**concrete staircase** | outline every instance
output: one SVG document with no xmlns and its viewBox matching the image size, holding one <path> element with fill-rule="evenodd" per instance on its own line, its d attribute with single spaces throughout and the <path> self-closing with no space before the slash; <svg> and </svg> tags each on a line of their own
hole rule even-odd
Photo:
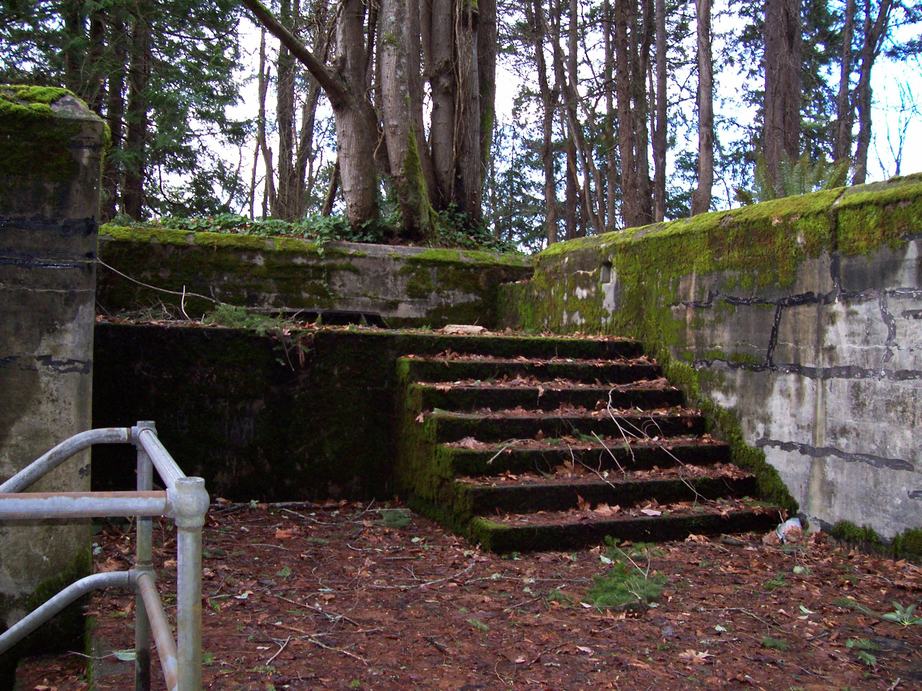
<svg viewBox="0 0 922 691">
<path fill-rule="evenodd" d="M 660 366 L 643 354 L 640 344 L 627 339 L 469 337 L 455 340 L 453 350 L 433 355 L 408 355 L 397 360 L 402 387 L 402 424 L 398 453 L 398 485 L 413 507 L 488 548 L 501 552 L 573 548 L 602 541 L 607 536 L 638 541 L 681 539 L 692 533 L 728 533 L 768 529 L 778 522 L 779 511 L 752 499 L 758 493 L 755 477 L 731 463 L 729 446 L 708 436 L 706 422 L 698 411 L 686 407 L 683 394 L 662 377 Z"/>
</svg>

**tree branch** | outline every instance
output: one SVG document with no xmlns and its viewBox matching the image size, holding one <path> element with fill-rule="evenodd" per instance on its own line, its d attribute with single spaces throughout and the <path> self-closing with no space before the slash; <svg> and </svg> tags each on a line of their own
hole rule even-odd
<svg viewBox="0 0 922 691">
<path fill-rule="evenodd" d="M 334 108 L 349 101 L 349 93 L 345 87 L 326 66 L 322 61 L 318 58 L 296 37 L 263 5 L 257 0 L 242 0 L 242 4 L 252 13 L 256 20 L 278 39 L 307 69 L 325 91 Z"/>
</svg>

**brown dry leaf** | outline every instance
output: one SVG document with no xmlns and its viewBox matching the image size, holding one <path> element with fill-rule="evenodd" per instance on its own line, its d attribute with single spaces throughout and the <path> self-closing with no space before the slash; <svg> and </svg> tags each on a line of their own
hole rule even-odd
<svg viewBox="0 0 922 691">
<path fill-rule="evenodd" d="M 662 511 L 654 509 L 644 508 L 639 511 L 643 514 L 647 516 L 662 516 Z"/>
<path fill-rule="evenodd" d="M 477 448 L 479 446 L 479 442 L 474 438 L 469 436 L 463 438 L 456 443 L 460 448 L 473 449 Z"/>
<path fill-rule="evenodd" d="M 583 511 L 588 511 L 592 509 L 590 503 L 585 500 L 581 495 L 577 495 L 577 506 L 578 510 Z"/>
<path fill-rule="evenodd" d="M 693 649 L 686 649 L 685 651 L 679 654 L 679 658 L 688 661 L 695 665 L 702 665 L 710 663 L 710 658 L 715 657 L 707 651 L 696 651 Z"/>
<path fill-rule="evenodd" d="M 292 528 L 288 529 L 284 528 L 278 528 L 275 532 L 275 538 L 279 540 L 283 540 L 292 539 L 296 533 L 296 529 Z"/>
<path fill-rule="evenodd" d="M 420 413 L 414 420 L 418 423 L 424 423 L 425 421 L 425 413 Z"/>
<path fill-rule="evenodd" d="M 703 535 L 690 533 L 685 540 L 687 542 L 691 542 L 705 544 L 709 543 L 710 541 L 707 537 Z"/>
<path fill-rule="evenodd" d="M 612 516 L 616 514 L 620 511 L 620 505 L 611 506 L 606 503 L 602 503 L 597 505 L 593 511 L 597 514 L 603 516 Z"/>
<path fill-rule="evenodd" d="M 480 334 L 486 331 L 485 327 L 475 325 L 453 324 L 448 324 L 440 330 L 442 333 L 454 335 L 473 335 Z"/>
</svg>

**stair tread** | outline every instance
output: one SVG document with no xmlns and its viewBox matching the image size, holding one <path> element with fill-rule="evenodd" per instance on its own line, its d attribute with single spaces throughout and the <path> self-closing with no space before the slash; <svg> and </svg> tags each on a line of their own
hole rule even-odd
<svg viewBox="0 0 922 691">
<path fill-rule="evenodd" d="M 588 441 L 574 437 L 547 438 L 538 440 L 532 438 L 510 439 L 502 442 L 478 440 L 472 437 L 443 443 L 444 446 L 460 451 L 499 453 L 520 451 L 551 452 L 590 452 L 622 449 L 626 445 L 631 448 L 659 448 L 672 449 L 678 447 L 704 447 L 727 448 L 727 442 L 705 435 L 676 436 L 660 439 L 646 439 L 599 436 L 600 441 Z"/>
<path fill-rule="evenodd" d="M 621 523 L 638 520 L 653 523 L 665 518 L 713 516 L 726 516 L 732 514 L 744 514 L 773 516 L 777 515 L 777 509 L 734 498 L 725 498 L 716 500 L 690 501 L 662 504 L 651 502 L 623 509 L 602 504 L 589 508 L 577 508 L 560 511 L 539 511 L 532 513 L 503 513 L 479 517 L 499 526 L 507 528 L 521 528 L 555 526 L 578 526 Z"/>
<path fill-rule="evenodd" d="M 567 406 L 568 407 L 548 410 L 517 408 L 507 409 L 479 409 L 467 411 L 436 409 L 420 413 L 423 419 L 427 418 L 477 421 L 487 419 L 499 420 L 508 419 L 531 420 L 589 420 L 610 422 L 614 418 L 625 421 L 664 418 L 701 418 L 701 410 L 680 406 L 674 406 L 645 409 L 632 408 L 628 409 L 592 409 Z M 625 429 L 625 433 L 631 437 L 632 430 Z"/>
<path fill-rule="evenodd" d="M 509 389 L 516 390 L 555 392 L 562 392 L 570 390 L 583 391 L 597 391 L 606 395 L 609 391 L 621 392 L 644 391 L 679 391 L 663 377 L 620 384 L 604 384 L 559 378 L 549 380 L 532 377 L 516 377 L 485 381 L 473 379 L 462 379 L 450 382 L 433 382 L 421 381 L 414 384 L 421 388 L 430 388 L 442 391 L 460 390 L 481 390 L 488 391 Z"/>
<path fill-rule="evenodd" d="M 578 464 L 570 466 L 559 466 L 551 472 L 545 473 L 532 472 L 514 473 L 505 473 L 495 476 L 461 476 L 454 478 L 458 482 L 471 488 L 486 489 L 498 489 L 522 487 L 536 488 L 549 487 L 585 487 L 610 486 L 616 488 L 634 483 L 648 483 L 662 481 L 686 480 L 692 482 L 698 479 L 739 479 L 753 477 L 750 473 L 733 464 L 725 463 L 717 463 L 707 466 L 695 466 L 691 465 L 665 468 L 656 468 L 645 470 L 627 470 L 623 473 L 617 470 L 598 471 Z"/>
<path fill-rule="evenodd" d="M 656 366 L 656 362 L 647 356 L 604 358 L 579 358 L 562 356 L 546 357 L 531 357 L 521 356 L 513 358 L 492 356 L 479 354 L 453 353 L 445 355 L 425 356 L 407 355 L 403 357 L 414 362 L 443 364 L 460 363 L 486 363 L 500 365 L 541 365 L 554 364 L 583 365 L 587 367 L 606 367 L 614 365 L 621 365 Z"/>
</svg>

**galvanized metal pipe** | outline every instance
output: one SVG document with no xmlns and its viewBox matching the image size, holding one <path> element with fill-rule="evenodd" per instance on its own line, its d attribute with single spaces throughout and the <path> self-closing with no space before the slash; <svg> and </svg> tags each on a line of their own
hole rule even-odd
<svg viewBox="0 0 922 691">
<path fill-rule="evenodd" d="M 149 691 L 151 684 L 150 670 L 151 664 L 151 637 L 150 622 L 140 588 L 136 594 L 135 623 L 135 691 Z M 154 580 L 152 561 L 152 521 L 150 517 L 137 516 L 136 535 L 136 550 L 135 569 L 141 574 L 148 574 L 152 584 Z M 140 493 L 152 490 L 152 463 L 147 453 L 142 447 L 138 446 L 136 450 L 136 488 Z M 138 423 L 139 428 L 146 423 Z M 175 658 L 172 665 L 175 667 Z"/>
<path fill-rule="evenodd" d="M 150 623 L 150 628 L 157 645 L 157 651 L 161 666 L 168 689 L 175 691 L 180 688 L 179 683 L 177 659 L 177 648 L 151 573 L 147 572 L 142 572 L 137 575 L 137 589 L 143 606 L 137 613 L 144 611 Z"/>
<path fill-rule="evenodd" d="M 111 587 L 130 588 L 134 586 L 135 573 L 131 571 L 121 571 L 90 575 L 77 581 L 62 590 L 36 609 L 14 624 L 0 636 L 0 654 L 4 653 L 29 634 L 81 597 L 96 589 Z"/>
<path fill-rule="evenodd" d="M 171 515 L 171 509 L 166 492 L 160 491 L 132 492 L 76 492 L 0 494 L 0 520 L 26 520 L 120 516 L 152 516 Z"/>
<path fill-rule="evenodd" d="M 186 476 L 160 441 L 151 423 L 140 423 L 137 427 L 133 428 L 133 435 L 137 442 L 148 454 L 160 477 L 169 490 L 179 479 Z"/>
<path fill-rule="evenodd" d="M 27 466 L 5 482 L 0 485 L 0 493 L 13 493 L 25 490 L 43 476 L 77 453 L 95 444 L 103 444 L 126 443 L 130 441 L 131 430 L 127 428 L 100 428 L 79 433 L 60 443 Z"/>
<path fill-rule="evenodd" d="M 198 691 L 201 687 L 201 613 L 202 530 L 209 503 L 209 497 L 201 477 L 180 478 L 168 492 L 177 527 L 177 626 L 179 682 L 181 691 Z"/>
</svg>

